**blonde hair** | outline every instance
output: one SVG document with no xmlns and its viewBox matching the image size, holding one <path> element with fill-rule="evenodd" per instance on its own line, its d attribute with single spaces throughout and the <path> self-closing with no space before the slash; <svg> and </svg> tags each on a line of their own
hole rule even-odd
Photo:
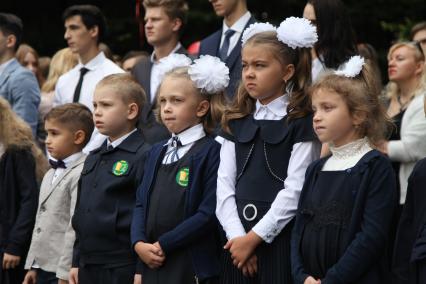
<svg viewBox="0 0 426 284">
<path fill-rule="evenodd" d="M 30 149 L 35 160 L 36 168 L 36 176 L 38 181 L 40 182 L 48 168 L 47 160 L 36 144 L 32 136 L 32 132 L 29 126 L 19 117 L 15 114 L 6 100 L 0 97 L 0 140 L 6 150 L 15 147 L 22 149 Z"/>
<path fill-rule="evenodd" d="M 70 48 L 64 48 L 55 53 L 51 60 L 48 77 L 47 78 L 41 89 L 43 93 L 44 92 L 48 93 L 54 91 L 57 82 L 60 76 L 67 72 L 77 65 L 78 61 L 78 56 L 71 51 Z"/>
<path fill-rule="evenodd" d="M 414 51 L 414 57 L 416 62 L 421 62 L 421 61 L 425 62 L 425 56 L 422 51 L 418 43 L 412 42 L 398 42 L 390 47 L 387 57 L 389 62 L 391 54 L 396 50 L 402 47 L 406 47 L 413 51 Z M 388 98 L 397 97 L 400 91 L 397 83 L 393 82 L 389 82 L 386 87 L 385 93 Z M 424 67 L 422 73 L 419 77 L 420 78 L 418 87 L 416 89 L 413 94 L 414 97 L 422 93 L 426 90 L 425 69 Z"/>
<path fill-rule="evenodd" d="M 243 46 L 243 50 L 248 46 L 267 45 L 267 48 L 280 63 L 284 67 L 291 64 L 294 66 L 295 71 L 293 75 L 287 83 L 292 85 L 292 90 L 289 99 L 289 103 L 287 108 L 288 120 L 290 120 L 303 117 L 311 113 L 311 108 L 307 91 L 308 87 L 311 83 L 311 57 L 309 49 L 305 48 L 301 48 L 293 49 L 288 46 L 277 39 L 277 33 L 269 31 L 259 33 L 251 37 Z M 222 121 L 222 125 L 225 130 L 229 132 L 228 123 L 232 120 L 244 117 L 254 112 L 256 100 L 251 97 L 245 88 L 242 80 L 231 104 L 225 111 Z M 282 90 L 283 94 L 286 91 Z"/>
<path fill-rule="evenodd" d="M 332 73 L 327 74 L 312 85 L 309 92 L 311 96 L 319 90 L 331 91 L 341 96 L 347 106 L 351 116 L 358 113 L 364 115 L 365 119 L 359 126 L 358 130 L 358 134 L 362 137 L 366 136 L 374 147 L 380 141 L 385 138 L 389 128 L 393 125 L 388 117 L 384 108 L 379 99 L 379 90 L 375 81 L 375 75 L 371 63 L 367 61 L 359 75 L 354 78 L 350 78 Z"/>
<path fill-rule="evenodd" d="M 206 115 L 202 118 L 202 122 L 204 130 L 209 134 L 213 133 L 217 126 L 220 124 L 225 107 L 225 96 L 223 91 L 219 93 L 207 93 L 197 88 L 191 79 L 188 73 L 189 67 L 178 67 L 166 73 L 164 77 L 157 90 L 157 106 L 154 112 L 159 123 L 162 123 L 161 118 L 161 108 L 159 100 L 160 98 L 159 94 L 161 89 L 161 86 L 166 78 L 176 78 L 188 80 L 191 84 L 196 93 L 196 94 L 200 96 L 201 100 L 206 100 L 210 103 L 209 109 Z"/>
</svg>

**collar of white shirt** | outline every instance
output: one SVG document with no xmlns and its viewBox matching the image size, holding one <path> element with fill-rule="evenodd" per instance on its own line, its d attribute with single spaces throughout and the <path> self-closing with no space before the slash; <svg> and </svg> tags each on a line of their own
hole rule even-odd
<svg viewBox="0 0 426 284">
<path fill-rule="evenodd" d="M 173 137 L 178 136 L 179 139 L 182 144 L 182 146 L 184 146 L 199 140 L 200 139 L 206 136 L 206 134 L 204 130 L 203 126 L 201 123 L 185 130 L 177 135 L 173 133 L 172 136 L 165 145 L 171 145 Z"/>
<path fill-rule="evenodd" d="M 237 33 L 241 34 L 251 17 L 251 14 L 248 10 L 244 15 L 237 20 L 231 27 L 228 27 L 225 22 L 226 21 L 223 21 L 222 34 L 222 36 L 224 36 L 227 30 L 230 29 L 234 30 Z"/>
<path fill-rule="evenodd" d="M 64 159 L 63 160 L 64 163 L 67 169 L 73 162 L 74 162 L 79 159 L 82 155 L 84 155 L 82 151 L 75 153 L 69 156 Z M 57 159 L 50 157 L 51 160 L 57 161 Z M 55 170 L 61 169 L 62 168 L 57 167 L 59 168 Z"/>
<path fill-rule="evenodd" d="M 87 63 L 86 64 L 82 64 L 80 61 L 77 66 L 77 70 L 80 70 L 83 66 L 91 71 L 98 69 L 96 68 L 100 66 L 106 58 L 104 53 L 101 50 L 101 52 Z"/>
<path fill-rule="evenodd" d="M 108 137 L 107 142 L 107 148 L 110 145 L 112 145 L 113 148 L 116 148 L 118 146 L 128 137 L 134 132 L 138 130 L 135 127 L 135 129 L 121 137 L 112 142 L 111 142 Z"/>
<path fill-rule="evenodd" d="M 156 60 L 155 53 L 155 51 L 153 51 L 150 57 L 150 60 L 153 64 L 158 63 L 158 60 Z M 174 53 L 182 47 L 181 43 L 179 41 L 176 46 L 171 52 L 170 54 L 173 54 Z"/>
<path fill-rule="evenodd" d="M 0 65 L 0 75 L 2 75 L 2 74 L 6 68 L 15 58 L 11 58 L 11 59 L 5 62 Z"/>
<path fill-rule="evenodd" d="M 256 109 L 254 115 L 255 119 L 256 118 L 260 115 L 260 112 L 265 111 L 279 117 L 283 117 L 287 114 L 288 96 L 289 95 L 285 94 L 281 96 L 272 101 L 266 105 L 261 104 L 259 100 L 256 101 Z"/>
</svg>

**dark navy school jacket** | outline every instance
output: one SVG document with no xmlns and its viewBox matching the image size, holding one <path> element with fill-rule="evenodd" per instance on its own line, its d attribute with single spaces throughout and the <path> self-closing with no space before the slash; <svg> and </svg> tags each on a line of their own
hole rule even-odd
<svg viewBox="0 0 426 284">
<path fill-rule="evenodd" d="M 390 227 L 397 201 L 395 177 L 390 161 L 376 150 L 372 150 L 364 156 L 355 167 L 345 170 L 358 186 L 353 188 L 355 201 L 350 222 L 348 226 L 349 236 L 347 247 L 345 252 L 336 264 L 329 269 L 324 279 L 320 279 L 322 284 L 362 283 L 367 284 L 389 283 L 382 280 L 389 277 L 390 269 L 389 256 L 385 255 L 390 232 Z M 298 210 L 292 236 L 291 251 L 292 271 L 295 283 L 303 283 L 309 275 L 304 269 L 299 249 L 302 233 L 303 235 L 304 224 L 308 221 L 306 215 L 300 214 L 312 188 L 311 184 L 315 181 L 315 174 L 321 170 L 328 156 L 312 163 L 307 169 L 305 181 L 299 201 Z"/>
<path fill-rule="evenodd" d="M 167 254 L 176 250 L 183 248 L 188 248 L 192 259 L 193 269 L 198 278 L 202 280 L 219 274 L 219 260 L 218 223 L 215 215 L 216 203 L 216 194 L 217 174 L 220 158 L 220 144 L 216 142 L 213 138 L 208 138 L 208 140 L 203 148 L 190 156 L 190 171 L 188 189 L 185 204 L 185 220 L 172 230 L 162 235 L 158 240 L 163 251 Z M 136 206 L 134 210 L 131 231 L 131 239 L 133 247 L 139 241 L 148 241 L 145 232 L 145 228 L 149 206 L 149 196 L 152 189 L 155 184 L 156 173 L 162 161 L 163 154 L 167 147 L 163 145 L 167 142 L 166 141 L 155 144 L 149 153 L 145 163 L 144 174 L 142 182 L 137 191 L 137 195 Z"/>
</svg>

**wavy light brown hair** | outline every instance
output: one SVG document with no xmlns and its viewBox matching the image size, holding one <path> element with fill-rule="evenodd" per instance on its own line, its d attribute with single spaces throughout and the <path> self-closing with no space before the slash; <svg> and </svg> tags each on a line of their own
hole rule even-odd
<svg viewBox="0 0 426 284">
<path fill-rule="evenodd" d="M 384 107 L 379 98 L 380 91 L 377 87 L 374 71 L 371 63 L 367 61 L 360 74 L 354 78 L 350 78 L 332 73 L 329 73 L 325 75 L 312 85 L 309 91 L 310 97 L 319 90 L 331 91 L 341 96 L 348 108 L 350 115 L 359 114 L 365 117 L 364 121 L 360 125 L 358 129 L 359 138 L 366 136 L 373 147 L 381 140 L 386 138 L 386 134 L 393 125 L 387 115 Z"/>
<path fill-rule="evenodd" d="M 32 132 L 29 126 L 19 117 L 15 114 L 6 100 L 0 97 L 0 141 L 3 145 L 6 151 L 12 147 L 16 147 L 22 149 L 30 149 L 36 164 L 36 173 L 37 181 L 40 182 L 48 168 L 47 160 L 36 144 L 32 136 Z"/>
<path fill-rule="evenodd" d="M 288 120 L 303 117 L 311 113 L 311 106 L 307 90 L 312 81 L 311 78 L 311 57 L 309 49 L 305 48 L 301 48 L 293 49 L 277 39 L 277 32 L 268 31 L 259 33 L 251 37 L 244 45 L 243 49 L 248 46 L 259 45 L 264 45 L 266 50 L 270 51 L 283 67 L 293 64 L 295 71 L 293 75 L 287 83 L 292 85 L 292 90 L 289 96 L 289 103 L 287 108 Z M 230 106 L 226 109 L 222 121 L 222 125 L 225 130 L 229 132 L 228 121 L 244 117 L 254 112 L 256 100 L 251 97 L 244 86 L 243 81 L 241 81 L 236 94 L 233 99 Z M 286 91 L 282 89 L 283 93 Z"/>
<path fill-rule="evenodd" d="M 57 82 L 60 76 L 67 72 L 77 65 L 78 61 L 78 56 L 72 52 L 69 48 L 63 48 L 55 53 L 51 60 L 48 77 L 47 78 L 41 89 L 42 92 L 48 93 L 54 91 Z"/>
<path fill-rule="evenodd" d="M 219 124 L 220 124 L 225 107 L 225 97 L 224 92 L 215 93 L 213 94 L 204 92 L 195 86 L 188 73 L 189 67 L 178 67 L 166 73 L 164 77 L 157 90 L 157 95 L 156 93 L 157 101 L 157 106 L 155 110 L 155 114 L 158 122 L 162 124 L 161 118 L 161 114 L 159 98 L 159 93 L 161 90 L 161 86 L 167 77 L 174 78 L 184 79 L 189 81 L 197 94 L 204 100 L 208 101 L 210 105 L 207 114 L 202 118 L 202 122 L 204 129 L 208 134 L 212 134 Z"/>
</svg>

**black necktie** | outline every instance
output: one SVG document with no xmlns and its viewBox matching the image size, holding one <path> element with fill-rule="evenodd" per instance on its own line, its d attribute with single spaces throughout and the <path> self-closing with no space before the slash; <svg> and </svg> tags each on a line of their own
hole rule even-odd
<svg viewBox="0 0 426 284">
<path fill-rule="evenodd" d="M 225 62 L 228 56 L 228 52 L 230 44 L 230 38 L 234 35 L 235 31 L 231 29 L 230 29 L 225 32 L 225 37 L 222 46 L 219 51 L 219 56 L 223 62 Z"/>
<path fill-rule="evenodd" d="M 61 168 L 65 169 L 66 168 L 65 164 L 63 160 L 59 160 L 55 161 L 56 160 L 49 159 L 49 162 L 52 168 L 54 169 Z"/>
<path fill-rule="evenodd" d="M 79 102 L 80 94 L 84 77 L 84 75 L 90 70 L 88 69 L 84 67 L 83 66 L 80 70 L 80 75 L 79 80 L 75 89 L 73 98 L 73 102 Z"/>
<path fill-rule="evenodd" d="M 175 162 L 179 160 L 178 150 L 181 145 L 182 147 L 182 144 L 178 136 L 173 136 L 172 139 L 171 143 L 172 149 L 168 151 L 165 155 L 166 155 L 166 161 L 170 160 L 171 163 Z"/>
</svg>

